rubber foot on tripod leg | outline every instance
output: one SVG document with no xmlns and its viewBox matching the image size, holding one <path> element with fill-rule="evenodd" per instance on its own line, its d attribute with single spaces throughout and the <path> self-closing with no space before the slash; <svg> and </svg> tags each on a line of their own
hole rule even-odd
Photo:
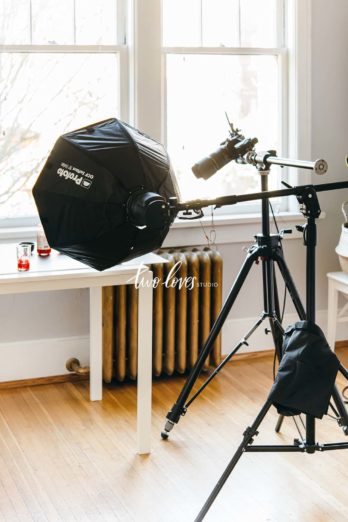
<svg viewBox="0 0 348 522">
<path fill-rule="evenodd" d="M 174 425 L 174 422 L 167 420 L 163 431 L 161 432 L 161 436 L 164 440 L 168 439 L 169 435 L 169 432 L 173 429 Z"/>
</svg>

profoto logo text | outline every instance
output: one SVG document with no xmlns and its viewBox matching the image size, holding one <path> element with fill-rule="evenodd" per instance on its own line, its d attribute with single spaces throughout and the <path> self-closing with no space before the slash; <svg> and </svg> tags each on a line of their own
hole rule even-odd
<svg viewBox="0 0 348 522">
<path fill-rule="evenodd" d="M 91 187 L 94 176 L 93 175 L 75 167 L 62 162 L 60 167 L 56 170 L 60 178 L 64 178 L 65 180 L 69 180 L 73 181 L 76 185 L 80 186 L 86 189 L 88 189 Z"/>
</svg>

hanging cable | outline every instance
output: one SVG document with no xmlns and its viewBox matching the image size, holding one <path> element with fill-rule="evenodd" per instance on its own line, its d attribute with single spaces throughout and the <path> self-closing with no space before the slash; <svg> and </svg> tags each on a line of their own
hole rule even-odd
<svg viewBox="0 0 348 522">
<path fill-rule="evenodd" d="M 214 217 L 214 208 L 212 205 L 211 210 L 211 228 L 209 232 L 209 234 L 206 230 L 202 221 L 203 220 L 199 220 L 200 225 L 202 229 L 203 233 L 208 245 L 208 247 L 216 250 L 217 249 L 216 242 L 216 231 Z"/>
<path fill-rule="evenodd" d="M 280 320 L 280 323 L 282 323 L 284 318 L 286 304 L 287 292 L 287 288 L 285 284 L 284 291 L 283 302 Z M 277 221 L 275 215 L 273 207 L 270 201 L 269 202 L 269 206 L 271 211 L 274 224 L 278 235 L 280 235 L 280 233 Z M 273 360 L 273 380 L 275 380 L 276 372 L 276 357 L 277 355 L 275 350 Z M 283 254 L 283 247 L 281 242 L 280 241 L 280 246 L 282 254 Z"/>
</svg>

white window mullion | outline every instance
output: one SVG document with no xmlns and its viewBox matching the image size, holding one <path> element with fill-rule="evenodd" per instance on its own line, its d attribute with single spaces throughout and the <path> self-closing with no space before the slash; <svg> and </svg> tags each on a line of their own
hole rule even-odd
<svg viewBox="0 0 348 522">
<path fill-rule="evenodd" d="M 289 128 L 290 132 L 289 141 L 289 155 L 294 158 L 305 159 L 311 159 L 311 41 L 311 21 L 310 17 L 311 9 L 311 0 L 288 0 L 287 4 L 288 30 L 289 68 L 289 91 L 288 95 L 289 103 Z M 291 184 L 300 184 L 309 183 L 311 179 L 311 174 L 306 171 L 297 172 L 297 169 L 289 169 L 289 180 Z"/>
<path fill-rule="evenodd" d="M 117 31 L 117 43 L 120 45 L 126 45 L 128 40 L 128 32 L 129 28 L 128 24 L 129 20 L 133 13 L 132 5 L 132 1 L 122 0 L 117 0 L 117 13 L 116 17 Z"/>
<path fill-rule="evenodd" d="M 241 26 L 241 0 L 238 0 L 238 41 L 240 47 L 242 43 Z"/>
<path fill-rule="evenodd" d="M 288 156 L 289 152 L 289 109 L 288 90 L 289 82 L 288 59 L 288 51 L 284 49 L 278 54 L 279 66 L 278 84 L 279 86 L 279 105 L 278 109 L 280 117 L 279 120 L 279 134 L 281 137 L 280 150 L 277 151 L 279 155 Z"/>
<path fill-rule="evenodd" d="M 163 94 L 162 89 L 161 50 L 161 0 L 134 0 L 134 15 L 135 19 L 134 30 L 134 63 L 135 79 L 134 77 L 135 126 L 159 141 L 163 141 L 162 116 L 161 111 Z"/>
<path fill-rule="evenodd" d="M 166 126 L 167 118 L 167 80 L 166 76 L 167 64 L 167 53 L 163 52 L 162 51 L 161 58 L 162 79 L 161 86 L 162 90 L 161 111 L 161 125 L 162 133 L 161 133 L 164 145 L 167 146 L 167 139 L 168 141 L 167 132 L 167 124 Z"/>
<path fill-rule="evenodd" d="M 121 47 L 119 54 L 120 78 L 119 93 L 120 116 L 121 120 L 128 122 L 132 119 L 132 114 L 130 95 L 130 76 L 129 51 L 127 47 Z"/>
<path fill-rule="evenodd" d="M 200 9 L 199 13 L 200 19 L 200 45 L 203 46 L 203 13 L 203 9 L 202 0 L 200 0 L 200 6 L 199 4 Z"/>
<path fill-rule="evenodd" d="M 30 26 L 30 44 L 32 44 L 33 40 L 33 29 L 32 12 L 32 1 L 30 0 L 29 9 L 29 14 L 30 18 L 29 22 Z"/>
<path fill-rule="evenodd" d="M 134 125 L 134 106 L 133 102 L 134 94 L 134 64 L 133 60 L 134 44 L 134 8 L 132 0 L 117 0 L 117 13 L 116 17 L 117 29 L 117 42 L 119 50 L 120 78 L 119 92 L 120 112 L 120 119 Z"/>
<path fill-rule="evenodd" d="M 76 0 L 73 0 L 73 41 L 76 46 L 76 40 L 77 42 L 76 35 Z"/>
<path fill-rule="evenodd" d="M 285 16 L 286 12 L 285 5 L 286 0 L 278 0 L 277 5 L 277 25 L 276 27 L 277 35 L 276 39 L 278 48 L 279 47 L 284 47 L 285 45 L 285 39 L 286 29 Z"/>
</svg>

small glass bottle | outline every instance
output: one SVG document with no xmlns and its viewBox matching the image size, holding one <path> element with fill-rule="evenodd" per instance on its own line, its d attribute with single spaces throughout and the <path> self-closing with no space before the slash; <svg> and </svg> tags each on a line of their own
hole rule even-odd
<svg viewBox="0 0 348 522">
<path fill-rule="evenodd" d="M 51 249 L 49 245 L 43 228 L 41 224 L 37 226 L 37 251 L 38 255 L 42 257 L 46 257 L 50 255 L 51 251 Z"/>
</svg>

